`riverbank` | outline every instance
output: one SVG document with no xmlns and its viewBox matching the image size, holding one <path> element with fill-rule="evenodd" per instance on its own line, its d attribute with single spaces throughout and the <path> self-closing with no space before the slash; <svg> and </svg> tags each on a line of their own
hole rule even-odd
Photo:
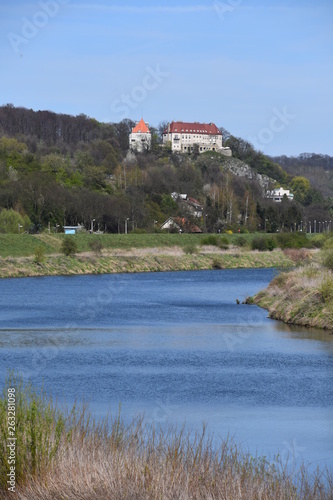
<svg viewBox="0 0 333 500">
<path fill-rule="evenodd" d="M 265 290 L 261 291 L 255 296 L 246 302 L 253 303 L 268 310 L 270 318 L 280 320 L 286 323 L 299 325 L 309 327 L 321 328 L 333 332 L 333 274 L 331 270 L 322 266 L 318 263 L 313 263 L 304 267 L 300 267 L 290 272 L 283 272 L 276 276 Z"/>
<path fill-rule="evenodd" d="M 110 251 L 104 250 L 100 253 L 86 252 L 69 257 L 59 254 L 44 255 L 43 262 L 38 263 L 34 257 L 12 257 L 0 258 L 0 278 L 29 277 L 63 275 L 106 274 L 117 273 L 128 273 L 174 271 L 249 268 L 288 268 L 295 264 L 285 252 L 278 250 L 268 252 L 249 251 L 236 248 L 224 250 L 214 247 L 205 247 L 190 253 L 180 247 L 160 247 L 162 248 L 121 249 Z"/>
</svg>

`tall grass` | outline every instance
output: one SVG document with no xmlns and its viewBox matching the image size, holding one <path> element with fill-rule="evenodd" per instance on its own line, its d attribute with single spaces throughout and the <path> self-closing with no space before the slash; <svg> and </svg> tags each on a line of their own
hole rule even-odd
<svg viewBox="0 0 333 500">
<path fill-rule="evenodd" d="M 9 464 L 7 460 L 7 439 L 9 438 L 7 416 L 7 388 L 15 388 L 15 417 L 16 421 L 15 430 L 16 446 L 15 467 L 16 479 L 20 485 L 26 478 L 35 476 L 45 472 L 45 470 L 57 453 L 65 427 L 65 421 L 62 413 L 57 410 L 43 392 L 37 393 L 30 384 L 23 387 L 22 381 L 10 373 L 0 403 L 0 484 L 3 489 L 6 485 L 7 475 L 9 471 Z"/>
<path fill-rule="evenodd" d="M 84 406 L 79 412 L 75 407 L 66 414 L 59 412 L 51 402 L 20 382 L 11 380 L 10 384 L 16 383 L 19 405 L 17 420 L 20 429 L 17 449 L 22 448 L 20 452 L 21 473 L 18 478 L 16 498 L 31 500 L 89 499 L 94 500 L 107 499 L 241 499 L 323 499 L 332 498 L 333 482 L 330 473 L 317 471 L 312 474 L 303 467 L 296 472 L 291 471 L 277 459 L 271 464 L 264 458 L 245 453 L 229 439 L 222 440 L 218 448 L 214 447 L 212 437 L 208 436 L 204 425 L 201 432 L 193 435 L 182 429 L 171 427 L 164 431 L 154 425 L 146 424 L 143 418 L 137 418 L 130 425 L 125 424 L 119 412 L 115 417 L 109 417 L 99 423 L 92 421 Z M 3 401 L 1 401 L 1 474 L 5 473 L 3 466 L 6 459 L 3 430 L 6 426 Z M 0 497 L 5 499 L 10 497 L 3 482 L 0 486 Z"/>
</svg>

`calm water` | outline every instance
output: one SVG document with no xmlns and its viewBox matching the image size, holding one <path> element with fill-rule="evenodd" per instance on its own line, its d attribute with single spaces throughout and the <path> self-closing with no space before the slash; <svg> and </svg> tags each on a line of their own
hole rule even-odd
<svg viewBox="0 0 333 500">
<path fill-rule="evenodd" d="M 8 369 L 14 369 L 38 386 L 42 385 L 61 401 L 71 403 L 76 399 L 89 401 L 95 415 L 104 415 L 110 407 L 115 413 L 121 400 L 123 416 L 129 420 L 138 413 L 144 412 L 147 419 L 163 425 L 186 423 L 190 429 L 200 429 L 204 420 L 214 435 L 225 437 L 229 432 L 245 449 L 272 457 L 279 452 L 285 460 L 293 452 L 296 460 L 317 465 L 333 465 L 333 335 L 285 325 L 267 318 L 267 312 L 256 307 L 236 304 L 236 299 L 241 300 L 265 287 L 274 275 L 274 270 L 259 269 L 150 274 L 33 278 L 0 281 L 1 324 L 0 329 L 0 361 L 2 386 Z"/>
</svg>

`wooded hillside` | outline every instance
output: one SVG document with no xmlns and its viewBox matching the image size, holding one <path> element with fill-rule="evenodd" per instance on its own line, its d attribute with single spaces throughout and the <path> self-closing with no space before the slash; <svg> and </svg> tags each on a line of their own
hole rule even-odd
<svg viewBox="0 0 333 500">
<path fill-rule="evenodd" d="M 170 216 L 187 218 L 204 231 L 212 232 L 227 230 L 262 230 L 271 231 L 295 229 L 305 217 L 326 221 L 331 217 L 332 203 L 330 187 L 325 184 L 325 190 L 315 179 L 315 174 L 307 176 L 306 169 L 293 170 L 285 157 L 273 160 L 257 151 L 248 143 L 224 131 L 224 144 L 231 147 L 234 155 L 232 159 L 211 152 L 200 155 L 173 154 L 167 147 L 160 144 L 162 125 L 157 128 L 150 127 L 153 134 L 152 151 L 145 153 L 128 154 L 128 135 L 135 122 L 126 119 L 119 123 L 105 124 L 83 115 L 73 116 L 45 111 L 35 111 L 8 105 L 0 107 L 0 232 L 41 231 L 49 226 L 54 231 L 61 231 L 63 226 L 83 224 L 88 231 L 94 218 L 94 228 L 109 232 L 124 232 L 124 220 L 128 221 L 128 230 L 154 231 Z M 284 201 L 276 205 L 264 197 L 265 190 L 258 174 L 270 177 L 269 186 L 281 185 L 295 191 L 295 202 Z M 202 209 L 202 216 L 197 217 L 191 204 L 183 200 L 175 200 L 170 195 L 175 192 L 188 194 Z M 323 165 L 312 168 L 322 169 L 327 168 Z"/>
</svg>

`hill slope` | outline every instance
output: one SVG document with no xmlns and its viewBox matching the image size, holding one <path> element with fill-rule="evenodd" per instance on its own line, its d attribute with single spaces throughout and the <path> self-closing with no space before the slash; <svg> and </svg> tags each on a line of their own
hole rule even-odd
<svg viewBox="0 0 333 500">
<path fill-rule="evenodd" d="M 247 142 L 229 135 L 224 143 L 232 148 L 233 157 L 229 158 L 211 152 L 200 155 L 174 154 L 160 144 L 158 130 L 153 128 L 152 152 L 128 155 L 128 135 L 134 123 L 128 120 L 112 124 L 103 124 L 84 115 L 72 116 L 43 111 L 34 111 L 7 105 L 0 108 L 0 232 L 15 232 L 32 227 L 36 232 L 49 227 L 54 231 L 61 231 L 63 225 L 82 224 L 85 228 L 110 232 L 124 232 L 125 224 L 129 231 L 140 229 L 153 232 L 169 216 L 185 218 L 205 231 L 232 230 L 265 230 L 274 232 L 282 227 L 289 230 L 299 226 L 302 219 L 316 214 L 317 220 L 329 220 L 331 204 L 310 185 L 304 188 L 298 183 L 299 203 L 274 204 L 263 196 L 268 188 L 272 188 L 275 181 L 285 186 L 293 185 L 294 179 L 274 161 L 256 150 Z M 184 193 L 196 202 L 186 204 L 172 198 L 170 193 Z"/>
</svg>

